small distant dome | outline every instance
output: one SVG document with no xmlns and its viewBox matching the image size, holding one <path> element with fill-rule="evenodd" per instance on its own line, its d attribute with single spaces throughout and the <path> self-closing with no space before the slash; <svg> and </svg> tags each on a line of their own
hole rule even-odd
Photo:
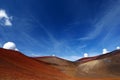
<svg viewBox="0 0 120 80">
<path fill-rule="evenodd" d="M 16 46 L 14 42 L 8 42 L 4 44 L 3 47 L 5 49 L 9 49 L 16 50 Z"/>
<path fill-rule="evenodd" d="M 116 49 L 120 49 L 119 45 L 118 47 L 117 45 Z"/>
<path fill-rule="evenodd" d="M 105 54 L 109 52 L 108 50 L 104 48 L 102 54 Z"/>
<path fill-rule="evenodd" d="M 84 53 L 84 57 L 88 57 L 88 53 Z"/>
</svg>

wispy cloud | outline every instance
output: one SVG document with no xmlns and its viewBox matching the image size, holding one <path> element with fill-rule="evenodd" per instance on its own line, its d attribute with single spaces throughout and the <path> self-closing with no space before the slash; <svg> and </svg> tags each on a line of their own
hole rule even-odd
<svg viewBox="0 0 120 80">
<path fill-rule="evenodd" d="M 39 20 L 37 20 L 34 16 L 33 18 L 35 22 L 36 20 L 36 22 L 39 26 L 40 27 L 43 29 L 48 36 L 49 40 L 50 39 L 49 43 L 52 42 L 51 47 L 52 45 L 52 51 L 49 52 L 57 54 L 55 53 L 61 53 L 62 50 L 60 49 L 64 49 L 62 48 L 66 46 L 64 42 L 65 41 L 59 41 L 55 38 L 53 34 L 51 34 L 51 33 L 44 25 L 39 22 Z"/>
<path fill-rule="evenodd" d="M 114 27 L 117 27 L 118 24 L 120 24 L 119 22 L 120 20 L 120 1 L 116 1 L 116 2 L 113 3 L 115 4 L 112 3 L 106 7 L 105 11 L 103 11 L 104 15 L 100 18 L 99 18 L 95 24 L 92 26 L 94 26 L 92 31 L 90 31 L 90 33 L 86 34 L 88 35 L 79 39 L 80 40 L 89 40 L 94 39 L 102 33 L 106 31 L 104 30 L 109 30 Z"/>
<path fill-rule="evenodd" d="M 10 20 L 13 18 L 9 17 L 5 10 L 1 9 L 0 12 L 0 24 L 6 26 L 12 26 L 12 24 Z"/>
<path fill-rule="evenodd" d="M 56 42 L 58 42 L 54 37 L 44 25 L 40 23 L 38 19 L 36 19 L 33 15 L 32 17 L 37 24 L 37 26 L 38 24 L 40 28 L 41 27 L 46 33 L 50 39 L 53 43 Z"/>
<path fill-rule="evenodd" d="M 95 27 L 95 29 L 86 36 L 79 39 L 80 40 L 90 40 L 96 38 L 101 32 L 104 26 L 101 25 L 98 27 L 99 26 Z"/>
</svg>

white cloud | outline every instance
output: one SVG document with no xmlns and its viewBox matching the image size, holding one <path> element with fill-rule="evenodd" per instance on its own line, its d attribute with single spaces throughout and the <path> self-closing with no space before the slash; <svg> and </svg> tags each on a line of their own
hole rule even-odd
<svg viewBox="0 0 120 80">
<path fill-rule="evenodd" d="M 4 18 L 2 17 L 8 18 L 8 16 L 6 14 L 5 10 L 0 10 L 0 18 Z"/>
<path fill-rule="evenodd" d="M 89 56 L 88 53 L 84 53 L 84 57 L 88 57 Z"/>
<path fill-rule="evenodd" d="M 6 19 L 5 24 L 7 26 L 12 26 L 12 24 L 9 19 Z"/>
<path fill-rule="evenodd" d="M 16 46 L 14 42 L 6 42 L 3 46 L 4 49 L 9 49 L 18 51 L 18 48 L 17 50 Z"/>
<path fill-rule="evenodd" d="M 1 9 L 0 12 L 0 24 L 7 26 L 12 26 L 12 24 L 10 20 L 13 18 L 9 17 L 5 10 Z"/>
<path fill-rule="evenodd" d="M 108 50 L 104 48 L 102 54 L 105 54 L 109 52 Z"/>
</svg>

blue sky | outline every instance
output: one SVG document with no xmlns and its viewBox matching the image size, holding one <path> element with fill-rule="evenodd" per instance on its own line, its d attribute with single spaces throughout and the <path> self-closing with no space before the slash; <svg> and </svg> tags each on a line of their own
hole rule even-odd
<svg viewBox="0 0 120 80">
<path fill-rule="evenodd" d="M 14 42 L 19 50 L 20 51 L 29 56 L 42 56 L 55 54 L 57 56 L 72 60 L 79 59 L 77 58 L 83 57 L 84 52 L 85 53 L 89 53 L 90 56 L 97 55 L 101 54 L 103 48 L 107 48 L 110 51 L 114 50 L 117 46 L 120 46 L 120 1 L 118 0 L 0 0 L 0 10 L 4 11 L 4 13 L 8 16 L 4 16 L 2 19 L 0 16 L 0 46 L 2 47 L 3 44 L 10 41 Z"/>
</svg>

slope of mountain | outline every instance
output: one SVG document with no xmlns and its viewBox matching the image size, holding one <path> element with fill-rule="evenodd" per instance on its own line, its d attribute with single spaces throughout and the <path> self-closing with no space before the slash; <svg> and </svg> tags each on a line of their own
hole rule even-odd
<svg viewBox="0 0 120 80">
<path fill-rule="evenodd" d="M 120 80 L 120 50 L 116 50 L 112 52 L 105 54 L 93 57 L 83 58 L 73 62 L 63 59 L 53 56 L 35 57 L 28 57 L 19 52 L 11 50 L 8 50 L 0 48 L 0 80 Z"/>
<path fill-rule="evenodd" d="M 78 76 L 82 76 L 95 77 L 120 77 L 120 50 L 115 50 L 115 51 L 105 54 L 93 57 L 85 58 L 78 60 L 75 62 L 78 64 L 77 67 L 77 72 Z"/>
<path fill-rule="evenodd" d="M 70 76 L 75 76 L 76 74 L 76 66 L 74 62 L 63 59 L 55 56 L 44 56 L 42 57 L 35 57 L 36 60 L 37 58 L 37 60 L 45 62 L 54 67 L 58 69 L 62 72 L 65 73 Z"/>
<path fill-rule="evenodd" d="M 39 61 L 39 62 L 22 54 L 19 52 L 10 50 L 2 49 L 0 47 L 0 80 L 41 80 L 39 79 L 46 80 L 67 80 L 70 78 L 64 74 L 57 69 L 52 67 L 45 63 L 41 61 Z"/>
<path fill-rule="evenodd" d="M 119 77 L 120 75 L 120 59 L 119 61 L 120 57 L 120 50 L 116 50 L 114 51 L 109 53 L 96 56 L 92 57 L 83 58 L 78 60 L 74 62 L 68 61 L 57 57 L 51 56 L 40 57 L 36 57 L 37 60 L 47 62 L 45 63 L 50 63 L 48 64 L 59 69 L 66 74 L 70 76 L 77 77 L 100 77 L 100 78 L 104 77 L 102 78 L 107 77 Z"/>
</svg>

